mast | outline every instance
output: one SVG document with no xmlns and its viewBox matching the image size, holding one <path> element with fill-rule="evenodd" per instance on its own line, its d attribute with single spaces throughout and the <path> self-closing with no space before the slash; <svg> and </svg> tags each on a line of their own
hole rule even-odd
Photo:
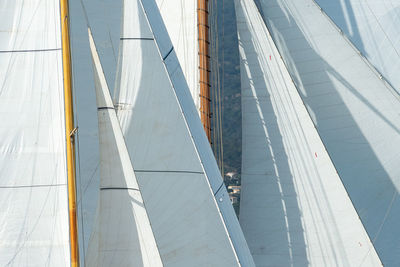
<svg viewBox="0 0 400 267">
<path fill-rule="evenodd" d="M 66 136 L 67 157 L 68 189 L 69 222 L 70 240 L 71 262 L 71 267 L 79 266 L 79 255 L 77 231 L 76 208 L 76 198 L 75 175 L 75 140 L 74 136 L 76 129 L 74 128 L 73 111 L 72 96 L 71 73 L 70 43 L 69 38 L 69 19 L 68 0 L 60 0 L 61 25 L 62 37 L 62 49 L 63 67 L 64 89 Z"/>
<path fill-rule="evenodd" d="M 211 118 L 210 107 L 210 74 L 209 61 L 210 57 L 209 52 L 209 36 L 208 13 L 209 15 L 208 6 L 208 0 L 198 0 L 198 7 L 197 11 L 198 15 L 198 24 L 199 60 L 199 73 L 200 95 L 199 93 L 200 101 L 200 107 L 201 121 L 209 141 L 211 143 L 211 123 L 210 116 Z"/>
</svg>

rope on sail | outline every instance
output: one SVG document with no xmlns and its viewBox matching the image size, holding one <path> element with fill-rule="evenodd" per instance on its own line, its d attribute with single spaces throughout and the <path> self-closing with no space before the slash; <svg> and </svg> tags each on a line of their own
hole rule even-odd
<svg viewBox="0 0 400 267">
<path fill-rule="evenodd" d="M 222 103 L 223 99 L 220 97 L 222 96 L 220 75 L 219 70 L 219 43 L 218 20 L 218 2 L 215 0 L 210 0 L 210 12 L 209 16 L 210 32 L 210 50 L 211 58 L 210 62 L 211 74 L 211 98 L 212 140 L 212 145 L 213 151 L 222 175 L 223 177 L 224 171 L 223 148 L 222 123 Z"/>
<path fill-rule="evenodd" d="M 90 25 L 87 13 L 85 6 L 83 2 L 83 0 L 80 0 L 80 2 L 84 16 L 86 24 L 88 28 L 91 28 Z"/>
<path fill-rule="evenodd" d="M 111 35 L 111 30 L 108 23 L 106 23 L 108 34 L 108 35 L 112 50 L 113 53 L 114 63 L 117 64 L 117 53 L 115 49 L 115 48 Z M 107 16 L 107 12 L 103 1 L 102 5 L 103 9 L 103 14 L 105 18 Z M 87 17 L 86 10 L 84 10 L 85 14 L 86 19 Z M 82 0 L 81 1 L 82 3 Z"/>
<path fill-rule="evenodd" d="M 360 267 L 362 267 L 369 254 L 371 250 L 375 245 L 376 240 L 377 240 L 386 221 L 392 209 L 394 203 L 398 195 L 397 189 L 396 191 L 395 189 L 392 198 L 390 202 L 383 218 L 373 239 L 371 239 L 371 242 L 373 246 L 369 247 L 368 251 L 365 255 L 359 266 Z"/>
</svg>

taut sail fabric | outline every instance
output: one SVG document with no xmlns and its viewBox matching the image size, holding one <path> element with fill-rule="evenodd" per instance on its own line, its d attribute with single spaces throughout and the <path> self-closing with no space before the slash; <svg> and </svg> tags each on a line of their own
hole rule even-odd
<svg viewBox="0 0 400 267">
<path fill-rule="evenodd" d="M 127 147 L 131 158 L 159 250 L 164 266 L 254 266 L 251 256 L 233 209 L 205 134 L 174 50 L 167 33 L 155 1 L 136 1 L 124 1 L 123 20 L 119 63 L 120 77 L 115 104 Z"/>
<path fill-rule="evenodd" d="M 197 2 L 197 0 L 156 0 L 158 6 L 172 43 L 188 85 L 197 109 L 199 112 L 200 106 L 200 100 L 199 95 L 200 91 L 199 82 L 199 68 L 198 39 Z"/>
<path fill-rule="evenodd" d="M 241 61 L 243 140 L 242 189 L 240 213 L 240 222 L 254 259 L 256 266 L 381 266 L 380 261 L 338 175 L 288 72 L 253 0 L 235 0 L 238 29 L 239 49 Z"/>
<path fill-rule="evenodd" d="M 59 1 L 55 0 L 2 0 L 0 6 L 0 180 L 0 266 L 70 266 L 69 230 L 68 219 L 67 182 L 64 101 Z"/>
<path fill-rule="evenodd" d="M 399 196 L 400 184 L 400 119 L 399 115 L 400 101 L 398 93 L 384 81 L 369 63 L 360 54 L 317 4 L 311 0 L 288 1 L 284 0 L 260 0 L 264 19 L 304 102 L 335 166 L 382 262 L 386 266 L 399 266 L 400 232 L 399 222 L 400 218 L 400 200 Z"/>
<path fill-rule="evenodd" d="M 99 137 L 100 149 L 100 195 L 96 221 L 89 245 L 86 261 L 86 266 L 149 266 L 153 267 L 163 266 L 160 257 L 138 185 L 124 140 L 118 120 L 112 101 L 101 65 L 90 30 L 88 30 L 93 62 L 95 79 L 96 95 L 98 110 Z"/>
<path fill-rule="evenodd" d="M 400 0 L 386 0 L 382 1 L 368 0 L 352 0 L 340 1 L 318 0 L 316 1 L 327 14 L 361 52 L 378 70 L 391 84 L 400 94 Z"/>
</svg>

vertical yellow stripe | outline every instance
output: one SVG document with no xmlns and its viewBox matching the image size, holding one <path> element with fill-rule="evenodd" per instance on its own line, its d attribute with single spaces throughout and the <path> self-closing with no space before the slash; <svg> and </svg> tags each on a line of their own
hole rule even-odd
<svg viewBox="0 0 400 267">
<path fill-rule="evenodd" d="M 71 76 L 70 40 L 69 39 L 69 19 L 68 0 L 60 0 L 61 18 L 62 44 L 63 71 L 64 83 L 65 118 L 66 122 L 66 135 L 67 157 L 68 190 L 69 216 L 70 241 L 71 261 L 71 267 L 75 267 L 79 266 L 79 255 L 77 231 L 76 208 L 76 203 L 75 170 L 75 158 L 74 135 L 71 134 L 74 128 L 72 95 Z"/>
</svg>

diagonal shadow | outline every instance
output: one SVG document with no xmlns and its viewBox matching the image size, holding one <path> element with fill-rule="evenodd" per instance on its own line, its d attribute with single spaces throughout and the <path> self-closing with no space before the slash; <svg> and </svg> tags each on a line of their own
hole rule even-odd
<svg viewBox="0 0 400 267">
<path fill-rule="evenodd" d="M 243 138 L 242 145 L 242 182 L 240 222 L 252 254 L 257 265 L 268 266 L 308 266 L 306 244 L 299 205 L 288 156 L 285 151 L 285 146 L 278 123 L 278 119 L 274 112 L 273 98 L 268 92 L 266 87 L 272 86 L 270 81 L 264 81 L 265 74 L 260 62 L 261 62 L 259 50 L 247 36 L 239 36 L 239 44 L 242 49 L 246 59 L 242 59 L 241 65 L 242 99 L 242 134 Z M 235 12 L 241 12 L 237 8 Z M 246 32 L 250 32 L 249 27 Z"/>
<path fill-rule="evenodd" d="M 398 191 L 392 179 L 397 178 L 387 172 L 376 152 L 376 146 L 372 146 L 345 102 L 337 87 L 337 82 L 341 83 L 352 96 L 362 103 L 380 119 L 384 122 L 385 127 L 391 128 L 393 133 L 399 134 L 399 123 L 377 109 L 376 105 L 363 96 L 359 88 L 355 88 L 352 82 L 343 77 L 331 64 L 323 59 L 310 43 L 306 34 L 297 24 L 291 10 L 285 5 L 285 1 L 275 0 L 261 0 L 257 1 L 265 22 L 270 31 L 303 100 L 326 147 L 362 221 L 384 265 L 398 265 L 399 259 L 394 259 L 396 254 L 396 248 L 400 247 L 400 229 L 396 223 L 400 218 L 400 198 L 393 198 L 393 192 L 398 195 Z M 312 71 L 299 67 L 302 55 L 312 59 L 309 66 Z M 299 56 L 299 50 L 304 54 Z M 292 36 L 296 36 L 295 43 Z"/>
</svg>

